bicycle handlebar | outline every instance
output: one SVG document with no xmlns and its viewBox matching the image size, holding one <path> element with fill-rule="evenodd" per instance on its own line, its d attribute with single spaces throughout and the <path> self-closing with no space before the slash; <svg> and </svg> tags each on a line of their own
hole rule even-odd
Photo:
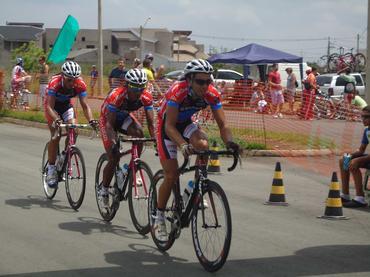
<svg viewBox="0 0 370 277">
<path fill-rule="evenodd" d="M 90 124 L 77 124 L 67 123 L 63 123 L 56 126 L 55 127 L 55 131 L 53 137 L 52 135 L 52 139 L 55 139 L 62 134 L 60 133 L 61 129 L 62 128 L 64 127 L 72 129 L 82 128 L 80 129 L 87 128 L 91 128 L 93 129 Z M 92 139 L 92 136 L 91 137 Z"/>
<path fill-rule="evenodd" d="M 192 156 L 193 155 L 205 155 L 209 156 L 213 154 L 214 155 L 232 155 L 233 157 L 233 163 L 231 167 L 227 168 L 228 171 L 231 171 L 235 169 L 239 160 L 241 164 L 241 161 L 239 153 L 232 150 L 221 150 L 217 151 L 211 150 L 207 150 L 199 151 L 193 150 Z M 189 157 L 185 157 L 184 160 L 183 164 L 179 168 L 179 172 L 181 173 L 185 171 L 186 167 L 189 162 Z"/>
<path fill-rule="evenodd" d="M 156 139 L 154 138 L 144 138 L 134 137 L 130 137 L 124 136 L 119 134 L 118 137 L 120 141 L 125 142 L 143 142 L 156 141 Z"/>
</svg>

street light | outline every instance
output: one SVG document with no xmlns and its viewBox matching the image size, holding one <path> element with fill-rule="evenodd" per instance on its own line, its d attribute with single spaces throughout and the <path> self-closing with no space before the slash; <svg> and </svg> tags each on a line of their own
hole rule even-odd
<svg viewBox="0 0 370 277">
<path fill-rule="evenodd" d="M 142 41 L 143 30 L 144 28 L 151 18 L 150 15 L 145 21 L 143 25 L 140 25 L 140 39 L 139 43 L 140 47 L 140 58 L 142 61 L 143 57 L 143 39 Z"/>
</svg>

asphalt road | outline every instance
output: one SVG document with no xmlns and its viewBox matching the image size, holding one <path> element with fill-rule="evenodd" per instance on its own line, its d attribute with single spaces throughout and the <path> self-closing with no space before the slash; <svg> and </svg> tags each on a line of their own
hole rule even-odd
<svg viewBox="0 0 370 277">
<path fill-rule="evenodd" d="M 103 149 L 100 139 L 90 140 L 84 136 L 79 138 L 78 145 L 84 154 L 88 176 L 88 186 L 84 202 L 77 213 L 70 208 L 63 187 L 59 190 L 54 200 L 45 200 L 41 184 L 40 167 L 43 147 L 49 136 L 48 131 L 39 129 L 3 123 L 0 128 L 0 275 L 26 276 L 137 276 L 210 276 L 200 265 L 195 255 L 189 229 L 184 229 L 180 237 L 166 254 L 157 251 L 150 237 L 142 237 L 136 233 L 129 217 L 127 204 L 123 202 L 112 224 L 101 221 L 96 205 L 93 187 L 94 170 L 98 158 Z M 370 209 L 358 210 L 343 210 L 350 220 L 338 221 L 323 220 L 315 217 L 323 214 L 330 180 L 327 175 L 320 175 L 292 159 L 281 159 L 288 208 L 263 205 L 269 196 L 276 158 L 247 158 L 241 167 L 229 174 L 224 170 L 231 159 L 221 159 L 223 174 L 210 177 L 222 185 L 227 194 L 232 212 L 233 228 L 232 244 L 227 263 L 216 275 L 221 276 L 312 276 L 316 275 L 355 276 L 370 276 Z M 144 158 L 152 167 L 153 171 L 159 168 L 158 160 L 150 149 L 145 152 Z"/>
</svg>

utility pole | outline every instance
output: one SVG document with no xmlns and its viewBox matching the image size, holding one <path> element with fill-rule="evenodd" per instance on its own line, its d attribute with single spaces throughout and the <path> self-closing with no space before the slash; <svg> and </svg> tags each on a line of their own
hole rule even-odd
<svg viewBox="0 0 370 277">
<path fill-rule="evenodd" d="M 359 53 L 359 46 L 360 36 L 361 35 L 357 34 L 357 42 L 356 46 L 357 44 L 356 49 L 356 53 Z"/>
<path fill-rule="evenodd" d="M 145 21 L 143 25 L 140 25 L 140 43 L 139 41 L 140 47 L 140 58 L 142 61 L 144 57 L 143 52 L 143 45 L 144 47 L 143 38 L 143 30 L 146 25 L 151 18 L 150 15 Z"/>
<path fill-rule="evenodd" d="M 101 96 L 103 95 L 103 44 L 102 25 L 102 7 L 101 0 L 98 0 L 98 41 L 99 39 L 98 46 L 98 73 L 99 71 L 98 80 L 98 95 Z"/>
<path fill-rule="evenodd" d="M 326 63 L 326 72 L 329 72 L 329 65 L 330 49 L 331 49 L 330 36 L 328 38 L 327 56 Z"/>
</svg>

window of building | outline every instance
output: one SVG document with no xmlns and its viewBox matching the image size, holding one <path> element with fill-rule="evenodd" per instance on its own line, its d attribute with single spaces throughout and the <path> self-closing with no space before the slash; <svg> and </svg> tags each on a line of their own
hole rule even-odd
<svg viewBox="0 0 370 277">
<path fill-rule="evenodd" d="M 85 41 L 85 37 L 83 37 L 80 39 L 84 42 Z"/>
<path fill-rule="evenodd" d="M 95 48 L 95 45 L 86 45 L 86 48 L 91 49 Z"/>
<path fill-rule="evenodd" d="M 105 45 L 104 48 L 105 49 L 107 50 L 108 49 L 108 45 Z"/>
</svg>

